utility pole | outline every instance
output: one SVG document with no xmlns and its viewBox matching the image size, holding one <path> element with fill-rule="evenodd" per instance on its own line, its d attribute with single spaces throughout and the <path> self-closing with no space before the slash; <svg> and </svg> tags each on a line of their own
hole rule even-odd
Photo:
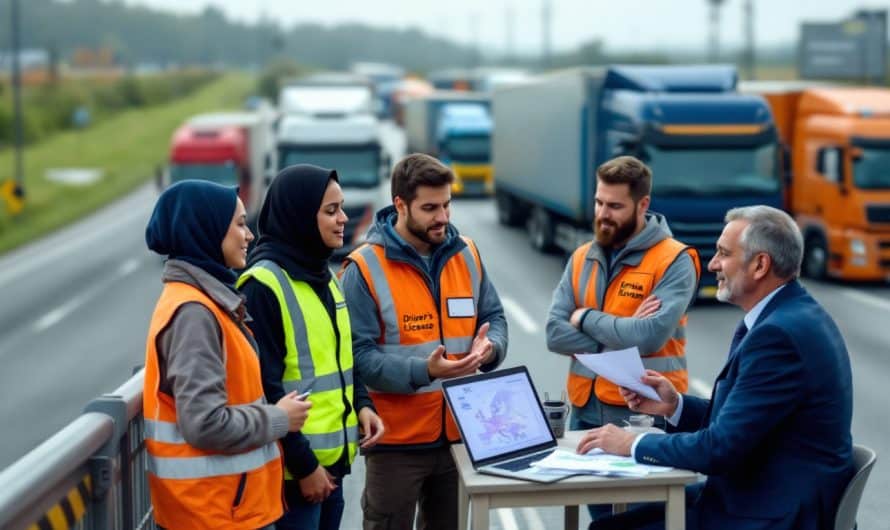
<svg viewBox="0 0 890 530">
<path fill-rule="evenodd" d="M 710 6 L 709 17 L 709 43 L 708 50 L 709 62 L 713 63 L 719 61 L 720 51 L 720 39 L 719 35 L 720 29 L 720 10 L 722 5 L 725 0 L 707 0 Z"/>
<path fill-rule="evenodd" d="M 551 67 L 551 34 L 552 12 L 552 0 L 542 0 L 542 9 L 541 13 L 542 29 L 542 60 L 542 68 L 546 69 Z"/>
<path fill-rule="evenodd" d="M 468 18 L 470 35 L 470 45 L 472 50 L 471 67 L 476 67 L 480 66 L 481 56 L 479 36 L 479 19 L 480 17 L 478 13 L 470 13 Z"/>
<path fill-rule="evenodd" d="M 515 43 L 515 37 L 514 33 L 515 25 L 515 13 L 512 4 L 506 4 L 505 23 L 505 57 L 507 62 L 512 62 L 515 57 L 515 51 L 514 47 Z"/>
<path fill-rule="evenodd" d="M 23 118 L 22 113 L 20 56 L 21 50 L 20 35 L 20 23 L 19 0 L 11 0 L 11 37 L 13 106 L 14 110 L 14 168 L 13 181 L 3 186 L 4 195 L 11 213 L 16 214 L 21 211 L 24 201 L 23 166 Z"/>
<path fill-rule="evenodd" d="M 756 78 L 756 74 L 755 69 L 756 65 L 755 46 L 754 19 L 754 4 L 753 0 L 745 0 L 743 7 L 743 17 L 744 23 L 743 32 L 745 39 L 743 58 L 743 66 L 746 73 L 746 78 L 752 80 Z"/>
</svg>

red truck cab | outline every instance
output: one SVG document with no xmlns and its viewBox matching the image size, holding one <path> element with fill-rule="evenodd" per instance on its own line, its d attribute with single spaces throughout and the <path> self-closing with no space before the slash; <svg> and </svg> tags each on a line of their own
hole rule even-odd
<svg viewBox="0 0 890 530">
<path fill-rule="evenodd" d="M 215 113 L 196 116 L 187 121 L 174 132 L 171 142 L 167 182 L 172 183 L 187 179 L 207 180 L 229 186 L 239 186 L 239 194 L 248 212 L 248 217 L 252 218 L 258 213 L 267 183 L 267 172 L 273 168 L 271 158 L 274 154 L 271 131 L 271 120 L 267 121 L 259 114 L 247 113 Z"/>
</svg>

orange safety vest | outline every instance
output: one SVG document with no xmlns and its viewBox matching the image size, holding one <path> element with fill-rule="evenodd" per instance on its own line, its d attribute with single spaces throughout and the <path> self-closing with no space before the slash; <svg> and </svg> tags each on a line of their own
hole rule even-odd
<svg viewBox="0 0 890 530">
<path fill-rule="evenodd" d="M 156 342 L 158 335 L 164 330 L 179 307 L 187 302 L 198 302 L 213 312 L 221 328 L 225 361 L 227 405 L 234 406 L 265 402 L 262 386 L 258 356 L 238 325 L 203 292 L 187 283 L 167 282 L 154 311 L 147 340 L 143 398 L 148 475 L 155 520 L 162 527 L 179 530 L 254 530 L 273 523 L 283 514 L 282 492 L 283 470 L 278 444 L 274 442 L 237 454 L 228 454 L 196 448 L 185 441 L 178 427 L 174 398 L 160 391 L 160 375 Z"/>
<path fill-rule="evenodd" d="M 572 256 L 572 283 L 576 307 L 589 307 L 614 316 L 631 317 L 643 300 L 650 295 L 670 265 L 684 252 L 688 252 L 693 259 L 697 277 L 701 274 L 697 251 L 669 237 L 648 249 L 637 266 L 625 265 L 617 276 L 606 286 L 604 300 L 600 309 L 598 280 L 607 280 L 597 261 L 586 258 L 593 242 L 587 243 L 576 249 Z M 685 354 L 685 333 L 687 318 L 685 313 L 678 323 L 674 333 L 659 350 L 642 358 L 644 367 L 660 372 L 668 378 L 681 393 L 688 389 L 688 377 Z M 573 358 L 571 362 L 567 385 L 570 401 L 580 408 L 588 402 L 592 386 L 599 400 L 610 405 L 626 406 L 624 399 L 620 396 L 617 385 L 605 378 L 598 376 Z"/>
<path fill-rule="evenodd" d="M 407 263 L 386 259 L 384 247 L 380 245 L 365 245 L 351 253 L 348 259 L 356 263 L 377 305 L 381 322 L 381 333 L 377 341 L 384 354 L 405 358 L 426 358 L 440 345 L 445 344 L 447 359 L 459 359 L 469 352 L 476 332 L 478 300 L 481 282 L 481 260 L 473 242 L 468 238 L 463 238 L 467 246 L 447 260 L 439 277 L 439 305 L 420 271 Z M 434 442 L 440 439 L 444 431 L 448 441 L 457 441 L 460 433 L 448 409 L 438 380 L 415 390 L 413 394 L 399 394 L 379 391 L 369 387 L 369 392 L 379 415 L 387 428 L 380 444 L 417 445 Z"/>
</svg>

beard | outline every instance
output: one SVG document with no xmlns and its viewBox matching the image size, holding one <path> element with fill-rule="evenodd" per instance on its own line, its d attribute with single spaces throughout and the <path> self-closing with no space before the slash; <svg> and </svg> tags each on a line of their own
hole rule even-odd
<svg viewBox="0 0 890 530">
<path fill-rule="evenodd" d="M 722 287 L 720 287 L 720 282 L 718 279 L 718 288 L 715 297 L 718 301 L 726 303 L 733 303 L 745 290 L 744 278 L 737 275 L 731 280 L 725 276 L 722 276 Z"/>
<path fill-rule="evenodd" d="M 436 224 L 426 227 L 423 226 L 415 221 L 409 213 L 406 220 L 406 227 L 410 233 L 425 243 L 434 246 L 442 243 L 447 238 L 447 229 L 443 231 L 441 236 L 435 236 L 431 234 L 431 231 L 445 227 L 447 228 L 447 224 Z"/>
<path fill-rule="evenodd" d="M 595 235 L 596 243 L 604 248 L 611 248 L 617 246 L 623 246 L 630 238 L 636 230 L 638 225 L 636 214 L 626 223 L 620 224 L 604 220 L 596 220 L 595 225 Z"/>
<path fill-rule="evenodd" d="M 719 302 L 729 303 L 732 297 L 732 286 L 728 285 L 725 281 L 723 287 L 718 287 L 715 297 Z"/>
</svg>

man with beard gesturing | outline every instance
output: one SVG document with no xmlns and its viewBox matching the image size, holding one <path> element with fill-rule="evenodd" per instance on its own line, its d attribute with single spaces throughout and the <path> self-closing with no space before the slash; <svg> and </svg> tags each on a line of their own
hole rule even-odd
<svg viewBox="0 0 890 530">
<path fill-rule="evenodd" d="M 695 294 L 700 268 L 696 251 L 673 238 L 664 217 L 648 210 L 652 184 L 652 172 L 642 161 L 630 156 L 622 156 L 603 163 L 596 171 L 594 239 L 575 250 L 553 295 L 546 328 L 547 345 L 550 351 L 565 355 L 586 352 L 594 353 L 637 346 L 645 368 L 662 373 L 683 393 L 688 385 L 685 351 L 686 310 Z M 594 428 L 611 423 L 621 425 L 634 413 L 629 410 L 616 385 L 586 368 L 572 358 L 566 387 L 572 406 L 570 428 L 574 430 Z M 589 510 L 593 521 L 611 512 L 609 505 L 590 505 Z M 664 428 L 664 418 L 655 418 L 655 425 Z"/>
<path fill-rule="evenodd" d="M 364 530 L 413 528 L 416 508 L 419 503 L 418 529 L 457 529 L 458 474 L 448 446 L 459 439 L 459 433 L 441 392 L 441 380 L 494 369 L 503 361 L 507 346 L 507 326 L 499 296 L 487 275 L 475 244 L 449 223 L 453 172 L 436 159 L 425 154 L 411 154 L 399 161 L 393 169 L 391 181 L 393 205 L 379 211 L 366 243 L 348 256 L 341 278 L 351 322 L 355 365 L 385 426 L 385 434 L 376 447 L 366 452 L 366 481 L 362 499 Z"/>
</svg>

